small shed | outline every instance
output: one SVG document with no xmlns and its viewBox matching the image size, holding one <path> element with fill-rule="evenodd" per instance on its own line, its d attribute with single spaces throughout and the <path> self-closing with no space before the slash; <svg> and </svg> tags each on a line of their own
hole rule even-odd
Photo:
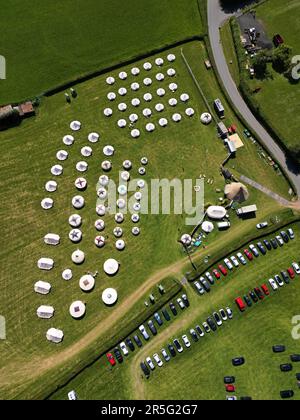
<svg viewBox="0 0 300 420">
<path fill-rule="evenodd" d="M 54 309 L 52 306 L 48 306 L 42 305 L 37 310 L 37 316 L 42 319 L 49 319 L 53 317 L 54 315 Z"/>
<path fill-rule="evenodd" d="M 52 259 L 48 258 L 41 258 L 38 262 L 38 267 L 39 269 L 48 271 L 52 269 L 53 269 L 54 265 L 54 261 Z"/>
<path fill-rule="evenodd" d="M 51 284 L 47 282 L 41 281 L 37 281 L 34 286 L 34 290 L 35 292 L 40 294 L 45 295 L 49 294 L 51 290 Z"/>
<path fill-rule="evenodd" d="M 57 329 L 53 328 L 51 328 L 47 331 L 46 336 L 47 340 L 54 343 L 58 344 L 58 343 L 62 342 L 63 338 L 64 338 L 64 334 L 62 330 Z"/>
<path fill-rule="evenodd" d="M 56 246 L 60 244 L 60 236 L 56 234 L 52 234 L 50 233 L 44 237 L 44 240 L 45 244 L 49 245 Z"/>
</svg>

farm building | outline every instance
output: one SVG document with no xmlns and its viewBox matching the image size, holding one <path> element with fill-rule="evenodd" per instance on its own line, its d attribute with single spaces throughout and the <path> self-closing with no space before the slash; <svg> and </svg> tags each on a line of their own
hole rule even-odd
<svg viewBox="0 0 300 420">
<path fill-rule="evenodd" d="M 35 115 L 35 110 L 33 106 L 32 102 L 25 102 L 27 103 L 20 104 L 18 107 L 19 116 L 22 118 L 26 118 Z"/>
</svg>

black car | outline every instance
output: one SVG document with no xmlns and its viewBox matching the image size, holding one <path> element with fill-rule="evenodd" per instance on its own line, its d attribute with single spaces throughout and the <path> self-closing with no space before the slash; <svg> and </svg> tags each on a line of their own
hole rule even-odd
<svg viewBox="0 0 300 420">
<path fill-rule="evenodd" d="M 273 349 L 272 347 L 274 353 L 282 353 L 286 351 L 286 347 L 282 345 L 275 345 L 274 347 L 273 345 Z"/>
<path fill-rule="evenodd" d="M 250 298 L 246 295 L 244 296 L 244 300 L 247 306 L 250 307 L 252 306 L 252 302 Z"/>
<path fill-rule="evenodd" d="M 282 287 L 284 282 L 283 281 L 279 275 L 275 275 L 275 277 L 274 277 L 279 286 Z"/>
<path fill-rule="evenodd" d="M 176 355 L 176 351 L 174 347 L 170 344 L 168 345 L 168 349 L 172 357 L 175 357 Z"/>
<path fill-rule="evenodd" d="M 157 335 L 157 330 L 155 326 L 154 325 L 153 321 L 151 320 L 149 320 L 148 323 L 149 328 L 153 335 Z"/>
<path fill-rule="evenodd" d="M 200 337 L 203 337 L 204 336 L 204 332 L 203 331 L 199 325 L 198 324 L 195 328 Z"/>
<path fill-rule="evenodd" d="M 147 378 L 150 376 L 150 371 L 149 369 L 143 361 L 140 365 L 141 368 L 144 374 Z"/>
<path fill-rule="evenodd" d="M 206 292 L 209 293 L 211 290 L 211 288 L 207 280 L 202 280 L 201 283 Z"/>
<path fill-rule="evenodd" d="M 129 338 L 127 338 L 126 341 L 126 343 L 130 350 L 133 351 L 135 350 L 135 347 L 131 339 Z"/>
<path fill-rule="evenodd" d="M 290 239 L 288 235 L 285 231 L 282 231 L 281 234 L 281 236 L 285 243 L 288 243 Z"/>
<path fill-rule="evenodd" d="M 289 372 L 293 370 L 293 366 L 290 364 L 284 364 L 280 365 L 280 370 L 283 372 Z"/>
<path fill-rule="evenodd" d="M 207 320 L 207 323 L 211 329 L 211 330 L 215 332 L 216 330 L 217 332 L 217 327 L 214 321 L 210 316 Z"/>
<path fill-rule="evenodd" d="M 176 348 L 179 352 L 182 351 L 182 349 L 181 351 L 182 347 L 178 339 L 176 339 L 173 341 Z"/>
<path fill-rule="evenodd" d="M 117 348 L 114 349 L 114 354 L 118 362 L 121 363 L 123 362 L 123 357 L 119 349 Z"/>
<path fill-rule="evenodd" d="M 288 399 L 293 397 L 294 395 L 294 391 L 292 390 L 284 390 L 286 391 L 281 391 L 280 394 L 281 398 L 284 399 Z"/>
<path fill-rule="evenodd" d="M 257 296 L 260 300 L 263 300 L 264 299 L 264 295 L 262 291 L 258 288 L 255 288 L 254 291 Z"/>
<path fill-rule="evenodd" d="M 183 294 L 182 297 L 183 302 L 186 307 L 188 308 L 190 306 L 190 302 L 189 301 L 186 294 Z"/>
<path fill-rule="evenodd" d="M 215 313 L 214 311 L 213 316 L 214 319 L 217 324 L 221 322 L 222 324 L 222 321 L 218 313 L 216 311 Z"/>
<path fill-rule="evenodd" d="M 199 340 L 198 336 L 195 330 L 193 329 L 191 329 L 190 332 L 192 338 L 194 342 L 198 342 Z"/>
<path fill-rule="evenodd" d="M 228 385 L 236 383 L 235 382 L 235 377 L 233 376 L 228 376 L 224 377 L 224 384 Z"/>
<path fill-rule="evenodd" d="M 143 346 L 142 342 L 138 336 L 136 335 L 134 335 L 133 338 L 138 347 L 141 348 Z"/>
<path fill-rule="evenodd" d="M 270 242 L 268 240 L 264 240 L 263 242 L 267 249 L 270 251 L 272 250 L 272 246 Z"/>
<path fill-rule="evenodd" d="M 300 373 L 297 373 L 296 376 L 296 378 L 299 382 L 300 380 Z"/>
<path fill-rule="evenodd" d="M 300 362 L 300 356 L 299 354 L 295 354 L 290 356 L 292 362 Z"/>
<path fill-rule="evenodd" d="M 160 313 L 155 313 L 154 316 L 154 318 L 159 326 L 162 326 L 163 324 L 163 322 L 159 314 Z"/>
<path fill-rule="evenodd" d="M 289 284 L 290 283 L 290 279 L 288 273 L 284 271 L 283 272 L 282 270 L 281 275 L 286 284 Z"/>
<path fill-rule="evenodd" d="M 242 401 L 252 401 L 252 397 L 248 396 L 243 396 L 239 399 Z"/>
<path fill-rule="evenodd" d="M 245 364 L 245 360 L 244 357 L 239 357 L 232 359 L 232 361 L 233 367 L 234 365 L 236 367 L 241 366 Z"/>
<path fill-rule="evenodd" d="M 163 309 L 162 312 L 163 315 L 166 320 L 166 321 L 170 321 L 171 319 L 171 318 L 167 310 L 165 309 Z"/>
<path fill-rule="evenodd" d="M 274 250 L 276 250 L 278 247 L 278 243 L 275 239 L 271 239 L 271 244 Z"/>
<path fill-rule="evenodd" d="M 258 244 L 257 242 L 257 246 L 260 251 L 263 255 L 266 255 L 267 254 L 267 250 L 266 249 L 260 241 Z"/>
<path fill-rule="evenodd" d="M 249 291 L 249 295 L 253 302 L 256 303 L 257 303 L 259 299 L 258 298 L 252 290 L 250 293 Z"/>
<path fill-rule="evenodd" d="M 171 302 L 169 305 L 172 312 L 175 317 L 177 314 L 178 313 L 176 308 L 174 304 Z"/>
</svg>

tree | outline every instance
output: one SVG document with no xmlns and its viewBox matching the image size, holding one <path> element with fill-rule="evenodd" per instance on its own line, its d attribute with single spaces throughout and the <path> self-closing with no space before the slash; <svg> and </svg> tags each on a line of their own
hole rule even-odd
<svg viewBox="0 0 300 420">
<path fill-rule="evenodd" d="M 291 67 L 292 52 L 292 48 L 287 45 L 283 44 L 274 50 L 272 60 L 274 70 L 281 74 L 284 73 L 288 72 Z"/>
<path fill-rule="evenodd" d="M 258 79 L 262 79 L 266 78 L 267 74 L 267 65 L 268 59 L 265 54 L 265 53 L 261 51 L 254 57 L 253 62 L 253 66 L 255 73 L 255 74 Z"/>
</svg>

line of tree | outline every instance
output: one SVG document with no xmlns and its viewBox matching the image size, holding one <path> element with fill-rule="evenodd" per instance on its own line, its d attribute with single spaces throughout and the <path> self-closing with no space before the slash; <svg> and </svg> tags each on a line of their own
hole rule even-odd
<svg viewBox="0 0 300 420">
<path fill-rule="evenodd" d="M 269 76 L 268 68 L 268 64 L 271 63 L 274 70 L 280 74 L 284 74 L 287 78 L 291 78 L 292 66 L 292 48 L 285 44 L 283 44 L 271 51 L 265 50 L 260 51 L 253 59 L 253 66 L 257 79 L 263 79 Z"/>
</svg>

